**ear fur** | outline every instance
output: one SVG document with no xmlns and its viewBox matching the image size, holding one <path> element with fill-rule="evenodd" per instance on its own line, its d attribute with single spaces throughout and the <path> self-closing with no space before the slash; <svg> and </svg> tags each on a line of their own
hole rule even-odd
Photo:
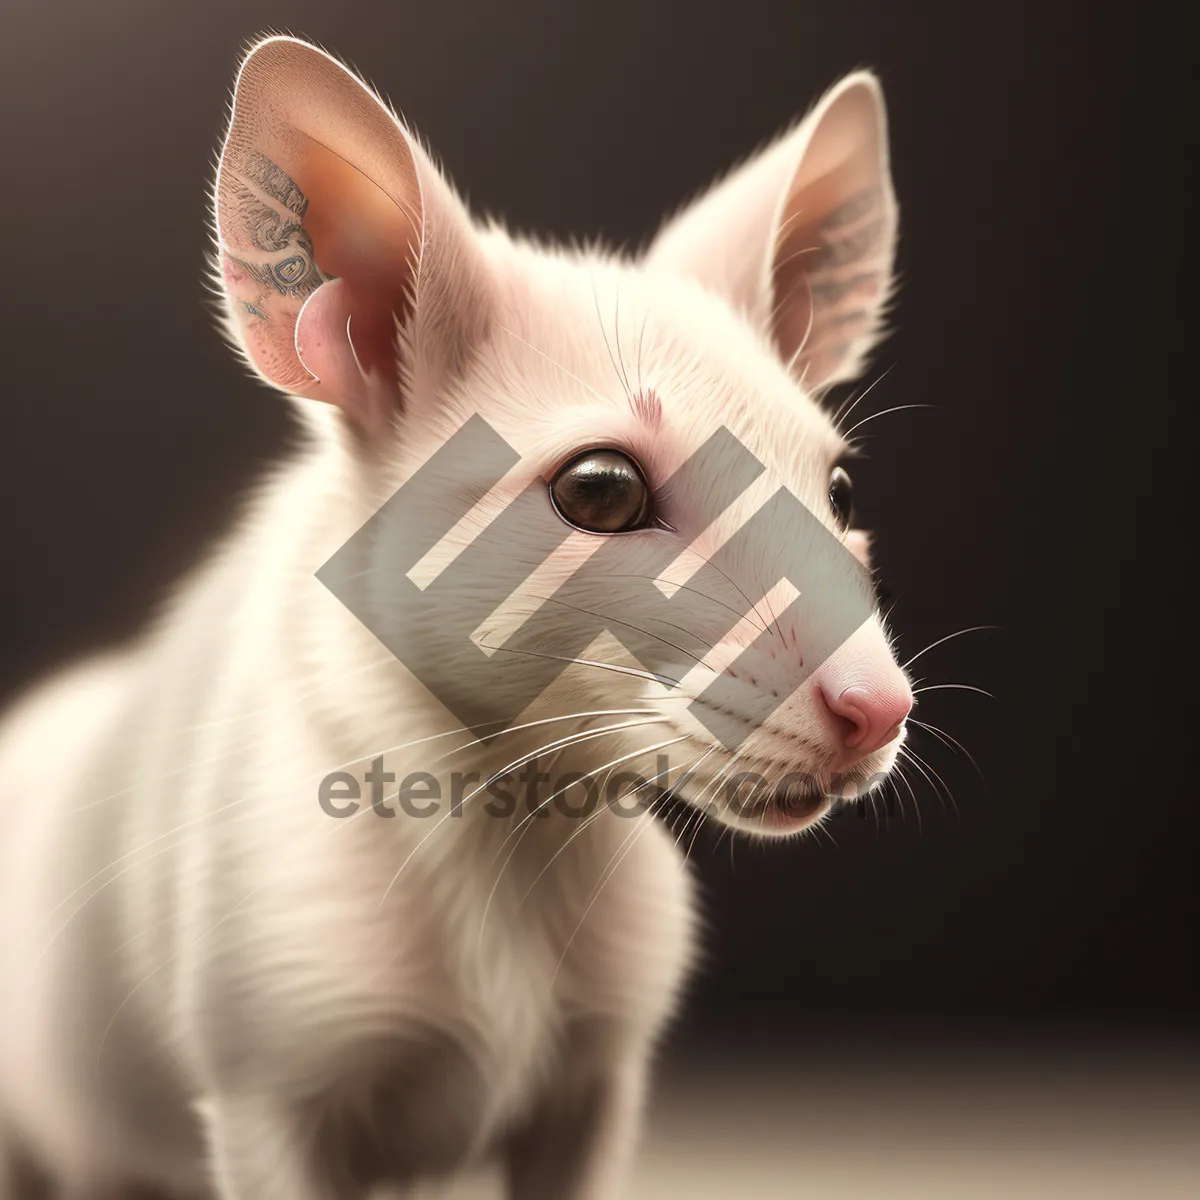
<svg viewBox="0 0 1200 1200">
<path fill-rule="evenodd" d="M 228 131 L 220 155 L 214 197 L 217 251 L 230 328 L 253 368 L 271 384 L 293 394 L 334 403 L 370 430 L 387 425 L 401 404 L 406 384 L 421 368 L 447 369 L 486 318 L 489 282 L 468 215 L 412 135 L 358 78 L 322 50 L 292 37 L 271 36 L 253 45 L 238 71 Z"/>
<path fill-rule="evenodd" d="M 885 109 L 880 84 L 870 72 L 855 72 L 835 85 L 799 124 L 722 181 L 663 227 L 646 254 L 647 266 L 689 276 L 722 295 L 775 342 L 780 354 L 812 389 L 856 377 L 876 339 L 891 284 L 898 215 L 889 167 Z"/>
</svg>

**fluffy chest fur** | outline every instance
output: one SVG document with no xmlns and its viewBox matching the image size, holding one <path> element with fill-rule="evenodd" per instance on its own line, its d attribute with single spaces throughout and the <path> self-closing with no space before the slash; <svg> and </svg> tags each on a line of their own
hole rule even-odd
<svg viewBox="0 0 1200 1200">
<path fill-rule="evenodd" d="M 486 1153 L 502 1164 L 513 1200 L 605 1200 L 623 1194 L 650 1055 L 692 957 L 693 917 L 686 869 L 667 829 L 626 805 L 567 815 L 543 791 L 496 813 L 483 789 L 525 764 L 608 783 L 629 770 L 733 828 L 796 835 L 822 818 L 837 787 L 877 782 L 897 758 L 912 695 L 874 603 L 863 534 L 852 531 L 844 439 L 813 394 L 855 376 L 874 339 L 889 286 L 896 221 L 879 84 L 865 72 L 843 79 L 802 122 L 678 216 L 636 257 L 548 250 L 478 226 L 415 138 L 362 84 L 323 52 L 289 37 L 269 37 L 242 63 L 214 189 L 215 265 L 232 339 L 263 380 L 294 398 L 311 437 L 261 485 L 233 534 L 188 580 L 151 632 L 108 657 L 67 671 L 21 703 L 0 732 L 5 837 L 0 853 L 0 1180 L 11 1145 L 33 1147 L 63 1193 L 90 1199 L 147 1185 L 222 1200 L 360 1200 L 369 1184 L 438 1174 Z M 413 773 L 441 780 L 440 805 L 416 814 L 395 803 Z M 722 725 L 743 739 L 735 749 L 696 715 L 724 679 Z M 732 801 L 725 777 L 749 761 L 763 768 L 747 806 Z M 336 595 L 317 574 L 352 546 Z M 357 799 L 332 812 L 325 784 L 336 777 Z M 485 439 L 454 451 L 468 426 Z"/>
<path fill-rule="evenodd" d="M 206 1171 L 201 1129 L 188 1118 L 217 1094 L 268 1091 L 303 1113 L 339 1168 L 362 1180 L 436 1174 L 486 1153 L 522 1122 L 565 1068 L 634 1040 L 649 1043 L 672 1007 L 691 955 L 692 921 L 687 872 L 666 831 L 647 817 L 604 816 L 584 829 L 559 817 L 498 819 L 471 813 L 411 820 L 363 807 L 353 818 L 333 819 L 318 805 L 318 784 L 333 766 L 352 764 L 361 777 L 370 751 L 395 745 L 396 730 L 358 733 L 314 704 L 306 722 L 264 721 L 272 696 L 301 694 L 306 686 L 285 646 L 307 619 L 295 611 L 268 636 L 238 643 L 237 621 L 214 627 L 206 620 L 239 565 L 228 559 L 197 583 L 184 612 L 158 638 L 125 656 L 76 670 L 34 697 L 19 720 L 24 737 L 6 763 L 21 795 L 41 777 L 59 735 L 50 715 L 73 703 L 78 760 L 60 763 L 46 804 L 14 812 L 11 845 L 56 867 L 35 876 L 15 867 L 7 877 L 8 943 L 4 1064 L 10 1074 L 41 1081 L 22 1104 L 34 1140 L 54 1162 L 145 1177 L 173 1186 L 197 1186 Z M 216 688 L 201 683 L 206 628 L 244 668 Z M 383 760 L 400 775 L 429 761 L 410 749 Z M 427 734 L 418 700 L 402 739 L 420 743 Z M 371 695 L 372 670 L 347 671 Z M 394 690 L 397 667 L 375 660 Z M 197 682 L 185 703 L 180 680 Z"/>
</svg>

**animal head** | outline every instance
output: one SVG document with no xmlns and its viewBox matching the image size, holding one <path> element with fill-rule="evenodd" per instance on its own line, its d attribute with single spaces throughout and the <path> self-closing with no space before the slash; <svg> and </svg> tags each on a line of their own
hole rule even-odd
<svg viewBox="0 0 1200 1200">
<path fill-rule="evenodd" d="M 409 502 L 382 507 L 371 529 L 353 607 L 421 678 L 436 678 L 438 699 L 479 727 L 552 711 L 606 714 L 607 738 L 590 741 L 592 760 L 631 764 L 670 748 L 679 794 L 754 832 L 793 833 L 821 818 L 832 794 L 865 790 L 895 763 L 913 696 L 874 604 L 864 532 L 854 529 L 846 441 L 819 402 L 830 385 L 857 377 L 877 335 L 889 291 L 897 223 L 880 86 L 867 72 L 845 77 L 796 126 L 669 220 L 642 254 L 546 249 L 475 222 L 420 143 L 362 82 L 322 51 L 289 37 L 259 42 L 241 66 L 214 194 L 219 267 L 231 334 L 255 371 L 272 385 L 321 409 L 365 487 Z M 749 793 L 730 786 L 745 771 L 759 776 Z"/>
</svg>

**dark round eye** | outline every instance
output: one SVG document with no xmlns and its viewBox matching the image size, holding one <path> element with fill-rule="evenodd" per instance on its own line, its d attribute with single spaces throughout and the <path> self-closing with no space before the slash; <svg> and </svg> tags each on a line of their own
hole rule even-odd
<svg viewBox="0 0 1200 1200">
<path fill-rule="evenodd" d="M 853 487 L 849 474 L 841 467 L 837 465 L 832 472 L 828 492 L 831 509 L 839 525 L 844 529 L 848 529 L 853 519 Z"/>
<path fill-rule="evenodd" d="M 626 454 L 613 450 L 593 450 L 582 454 L 565 465 L 554 478 L 550 486 L 552 501 L 559 514 L 569 523 L 583 530 L 598 533 L 614 533 L 637 529 L 646 523 L 650 509 L 649 489 L 639 467 Z"/>
</svg>

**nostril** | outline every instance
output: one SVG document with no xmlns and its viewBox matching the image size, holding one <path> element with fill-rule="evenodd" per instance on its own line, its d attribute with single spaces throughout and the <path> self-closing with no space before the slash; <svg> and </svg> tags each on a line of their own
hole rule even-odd
<svg viewBox="0 0 1200 1200">
<path fill-rule="evenodd" d="M 824 703 L 829 721 L 837 737 L 844 746 L 853 746 L 861 737 L 861 715 L 858 709 L 851 704 L 842 703 L 842 696 L 832 696 L 822 686 L 819 690 L 819 694 Z"/>
<path fill-rule="evenodd" d="M 870 704 L 870 695 L 864 689 L 852 688 L 841 693 L 833 705 L 833 710 L 850 728 L 850 732 L 843 740 L 847 747 L 856 747 L 870 736 L 872 729 L 871 718 L 867 710 Z"/>
<path fill-rule="evenodd" d="M 872 691 L 862 687 L 850 687 L 832 697 L 823 687 L 821 693 L 826 706 L 833 718 L 844 747 L 864 755 L 880 748 L 893 740 L 911 710 L 912 698 L 910 692 Z"/>
</svg>

